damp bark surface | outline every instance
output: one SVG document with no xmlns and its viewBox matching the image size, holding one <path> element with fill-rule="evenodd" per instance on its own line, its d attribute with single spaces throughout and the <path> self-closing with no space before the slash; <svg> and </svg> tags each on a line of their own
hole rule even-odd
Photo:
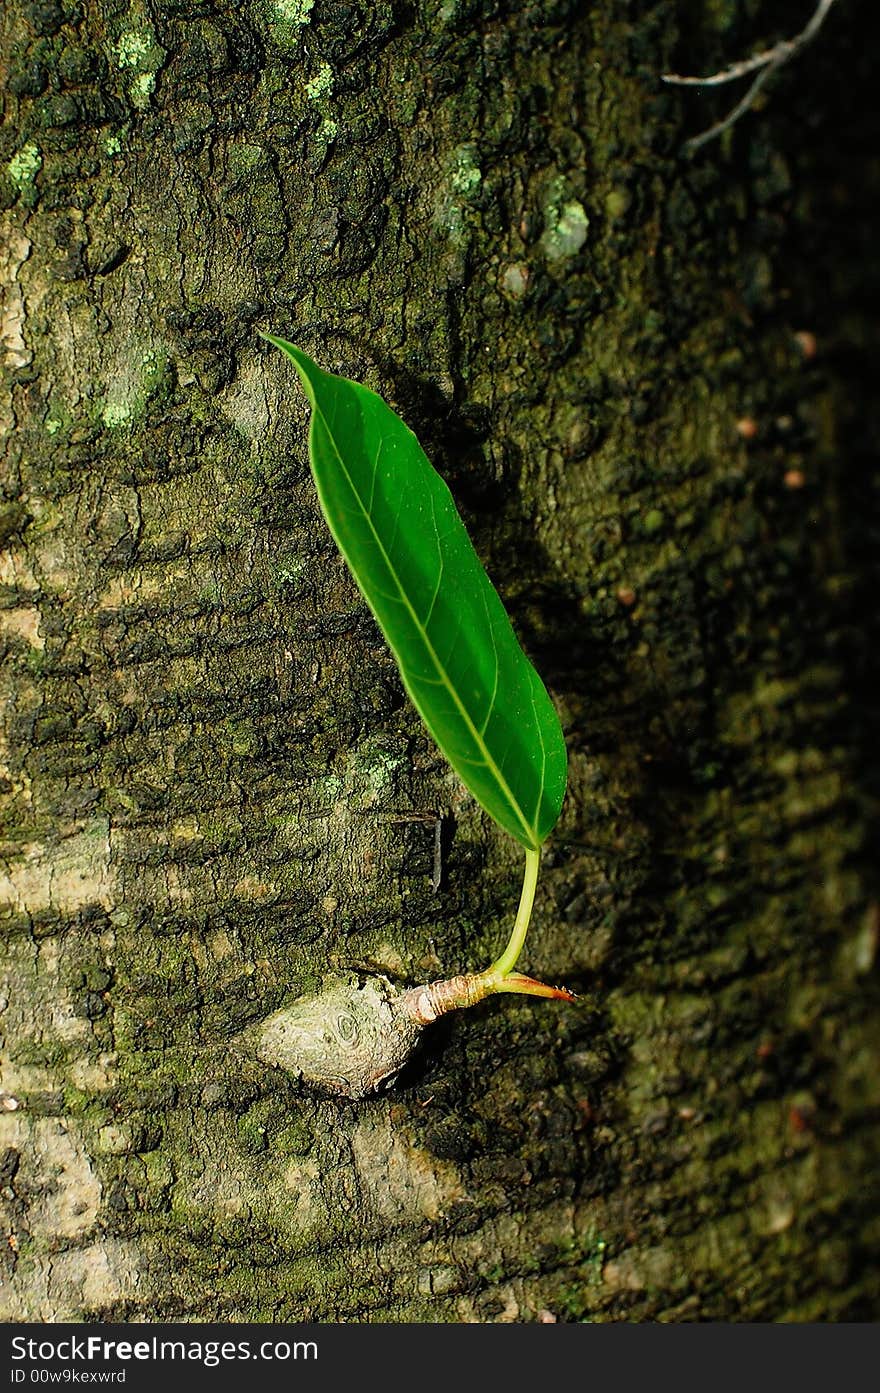
<svg viewBox="0 0 880 1393">
<path fill-rule="evenodd" d="M 818 44 L 781 75 L 765 106 L 691 161 L 679 149 L 727 100 L 663 89 L 664 71 L 712 71 L 800 27 L 803 7 L 744 4 L 290 0 L 8 3 L 0 11 L 4 73 L 0 135 L 0 413 L 5 431 L 0 524 L 2 923 L 0 1154 L 2 1309 L 5 1319 L 289 1321 L 784 1320 L 878 1317 L 878 886 L 870 831 L 877 811 L 877 420 L 871 396 L 879 278 L 868 253 L 879 166 L 864 2 L 836 8 Z M 571 758 L 570 793 L 547 853 L 523 970 L 579 992 L 577 1004 L 498 998 L 442 1020 L 391 1092 L 352 1103 L 321 1096 L 252 1047 L 269 1019 L 338 980 L 387 980 L 395 992 L 484 967 L 503 945 L 516 906 L 521 854 L 473 805 L 431 745 L 322 522 L 306 462 L 306 404 L 258 329 L 291 337 L 324 366 L 378 389 L 416 432 L 457 498 L 477 546 L 561 712 Z"/>
</svg>

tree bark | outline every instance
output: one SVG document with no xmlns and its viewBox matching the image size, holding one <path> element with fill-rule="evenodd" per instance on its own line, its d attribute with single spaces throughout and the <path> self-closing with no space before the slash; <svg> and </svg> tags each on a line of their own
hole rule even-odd
<svg viewBox="0 0 880 1393">
<path fill-rule="evenodd" d="M 0 141 L 3 421 L 8 428 L 2 506 L 3 771 L 2 1190 L 5 1318 L 437 1321 L 863 1319 L 878 1316 L 878 898 L 870 829 L 877 802 L 876 419 L 869 416 L 877 289 L 866 207 L 878 174 L 862 5 L 850 5 L 722 144 L 683 161 L 680 142 L 707 123 L 701 98 L 662 89 L 663 71 L 714 71 L 769 37 L 760 11 L 656 2 L 227 0 L 10 0 L 0 18 L 8 67 Z M 248 1031 L 336 969 L 371 968 L 407 984 L 482 968 L 501 947 L 517 901 L 520 853 L 464 795 L 405 701 L 393 663 L 323 525 L 306 463 L 304 402 L 284 364 L 255 337 L 261 327 L 289 336 L 323 364 L 380 390 L 416 431 L 462 507 L 477 545 L 563 715 L 572 765 L 566 806 L 547 853 L 524 969 L 583 993 L 577 1006 L 501 998 L 440 1023 L 417 1067 L 390 1095 L 349 1105 L 316 1097 L 254 1056 Z"/>
</svg>

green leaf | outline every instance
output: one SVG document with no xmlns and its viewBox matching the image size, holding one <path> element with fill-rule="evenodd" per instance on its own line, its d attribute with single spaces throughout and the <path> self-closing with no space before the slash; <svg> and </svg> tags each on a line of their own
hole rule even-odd
<svg viewBox="0 0 880 1393">
<path fill-rule="evenodd" d="M 311 466 L 327 523 L 399 665 L 404 685 L 438 746 L 480 805 L 526 848 L 538 849 L 558 819 L 566 784 L 566 750 L 559 719 L 538 674 L 521 650 L 501 601 L 481 565 L 447 487 L 427 459 L 415 436 L 378 395 L 358 384 L 323 371 L 297 347 L 278 337 L 263 335 L 293 361 L 312 408 L 309 442 Z"/>
</svg>

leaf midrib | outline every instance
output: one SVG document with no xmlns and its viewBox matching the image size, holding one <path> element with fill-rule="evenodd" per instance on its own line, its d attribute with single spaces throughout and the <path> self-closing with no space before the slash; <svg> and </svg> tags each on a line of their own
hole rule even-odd
<svg viewBox="0 0 880 1393">
<path fill-rule="evenodd" d="M 536 827 L 528 823 L 502 772 L 492 757 L 480 731 L 469 715 L 437 654 L 429 637 L 409 599 L 370 515 L 364 505 L 355 483 L 345 463 L 326 415 L 318 404 L 317 393 L 312 395 L 314 413 L 320 415 L 342 472 L 353 493 L 399 593 L 401 599 L 422 639 L 436 670 L 440 675 L 443 685 L 450 694 L 476 745 L 483 755 L 483 762 L 496 778 L 504 794 L 535 849 L 540 846 Z M 489 708 L 487 723 L 494 706 L 494 699 Z M 542 751 L 546 764 L 546 752 L 541 739 Z"/>
</svg>

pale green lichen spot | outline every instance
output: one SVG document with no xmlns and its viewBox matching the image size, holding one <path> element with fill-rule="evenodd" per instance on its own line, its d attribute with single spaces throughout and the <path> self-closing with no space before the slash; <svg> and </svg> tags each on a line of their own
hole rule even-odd
<svg viewBox="0 0 880 1393">
<path fill-rule="evenodd" d="M 39 171 L 42 167 L 42 157 L 39 149 L 34 143 L 30 142 L 22 147 L 12 158 L 7 165 L 7 169 L 10 180 L 20 192 L 33 184 Z"/>
</svg>

